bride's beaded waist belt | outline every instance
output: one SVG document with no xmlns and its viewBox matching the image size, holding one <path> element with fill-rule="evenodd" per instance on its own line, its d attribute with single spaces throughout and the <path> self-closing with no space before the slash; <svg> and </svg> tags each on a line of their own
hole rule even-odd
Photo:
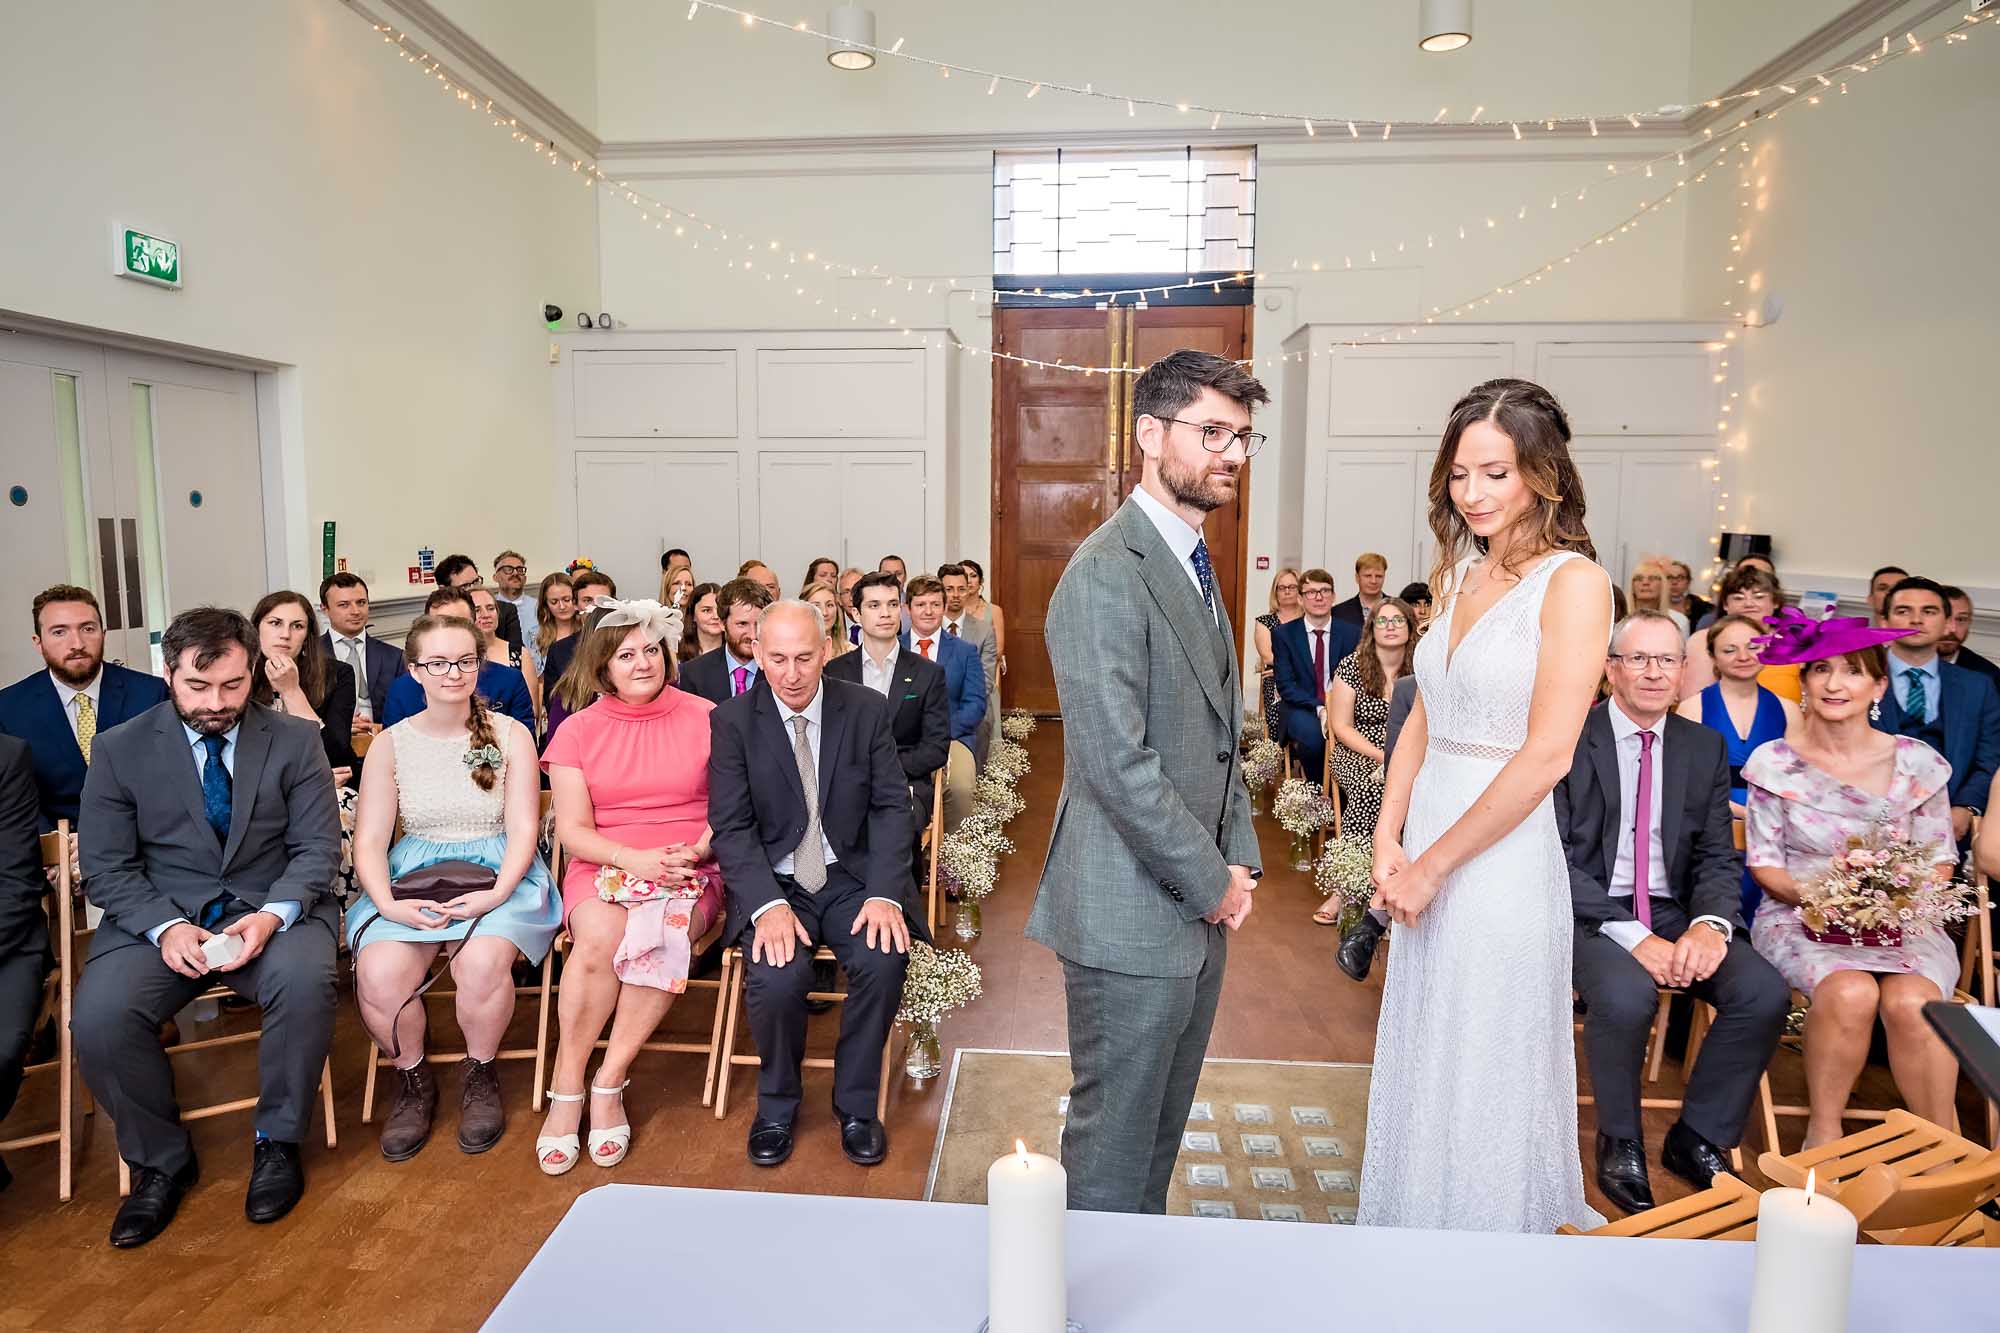
<svg viewBox="0 0 2000 1333">
<path fill-rule="evenodd" d="M 1465 742 L 1432 735 L 1428 742 L 1428 749 L 1446 754 L 1504 763 L 1512 759 L 1518 753 L 1518 749 Z"/>
</svg>

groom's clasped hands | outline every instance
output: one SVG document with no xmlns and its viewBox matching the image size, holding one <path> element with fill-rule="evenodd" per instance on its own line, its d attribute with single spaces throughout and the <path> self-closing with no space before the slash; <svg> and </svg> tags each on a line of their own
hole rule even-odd
<svg viewBox="0 0 2000 1333">
<path fill-rule="evenodd" d="M 1238 930 L 1251 912 L 1253 905 L 1252 895 L 1255 888 L 1255 878 L 1247 867 L 1231 864 L 1228 868 L 1230 880 L 1223 899 L 1213 910 L 1202 918 L 1206 923 L 1224 925 L 1233 931 Z"/>
</svg>

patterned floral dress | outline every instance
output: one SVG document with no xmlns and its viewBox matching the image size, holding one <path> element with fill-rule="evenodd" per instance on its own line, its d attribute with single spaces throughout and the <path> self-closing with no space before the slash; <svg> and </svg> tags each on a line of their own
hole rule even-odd
<svg viewBox="0 0 2000 1333">
<path fill-rule="evenodd" d="M 1382 768 L 1381 763 L 1333 742 L 1331 765 L 1341 799 L 1341 836 L 1366 843 L 1372 839 L 1381 808 L 1384 784 L 1373 776 Z M 1389 701 L 1366 693 L 1360 681 L 1357 656 L 1351 653 L 1339 662 L 1334 675 L 1352 689 L 1356 696 L 1354 719 L 1356 729 L 1377 748 L 1386 746 Z"/>
<path fill-rule="evenodd" d="M 1840 782 L 1808 762 L 1780 738 L 1755 750 L 1742 770 L 1747 786 L 1746 864 L 1784 869 L 1801 883 L 1819 878 L 1850 837 L 1865 837 L 1879 824 L 1889 836 L 1921 843 L 1936 842 L 1949 859 L 1953 842 L 1948 793 L 1950 765 L 1921 740 L 1898 736 L 1894 772 L 1886 795 L 1878 796 Z M 1807 937 L 1796 910 L 1767 896 L 1752 922 L 1752 944 L 1794 988 L 1808 995 L 1828 974 L 1845 968 L 1873 973 L 1922 975 L 1938 986 L 1942 998 L 1951 996 L 1959 974 L 1959 961 L 1949 936 L 1938 930 L 1907 931 L 1899 947 L 1870 947 L 1815 942 Z"/>
<path fill-rule="evenodd" d="M 1261 704 L 1267 738 L 1282 741 L 1284 734 L 1280 715 L 1278 691 L 1274 671 L 1261 675 Z M 1274 641 L 1281 619 L 1275 611 L 1256 616 L 1256 623 L 1264 626 Z"/>
</svg>

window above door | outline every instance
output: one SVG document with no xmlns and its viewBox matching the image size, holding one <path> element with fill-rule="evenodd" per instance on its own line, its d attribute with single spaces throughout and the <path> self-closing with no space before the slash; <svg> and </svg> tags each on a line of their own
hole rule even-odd
<svg viewBox="0 0 2000 1333">
<path fill-rule="evenodd" d="M 1254 267 L 1256 149 L 1188 149 L 1175 150 L 1056 150 L 994 154 L 994 272 L 997 277 L 1065 277 L 1085 275 L 1198 275 L 1247 273 Z"/>
</svg>

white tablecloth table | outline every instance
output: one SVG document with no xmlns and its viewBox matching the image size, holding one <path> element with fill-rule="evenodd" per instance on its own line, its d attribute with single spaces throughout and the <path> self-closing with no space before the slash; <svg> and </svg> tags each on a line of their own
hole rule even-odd
<svg viewBox="0 0 2000 1333">
<path fill-rule="evenodd" d="M 1559 1333 L 1734 1333 L 1745 1328 L 1754 1254 L 1753 1244 L 1409 1231 L 1255 1221 L 1075 1213 L 1069 1217 L 1070 1315 L 1093 1333 L 1321 1329 Z M 607 1184 L 580 1196 L 484 1326 L 496 1333 L 543 1333 L 563 1329 L 749 1330 L 974 1333 L 985 1313 L 985 1216 L 976 1205 Z M 2000 1256 L 1989 1251 L 1861 1246 L 1856 1256 L 1850 1326 L 1854 1333 L 1960 1333 L 2000 1327 Z"/>
</svg>

